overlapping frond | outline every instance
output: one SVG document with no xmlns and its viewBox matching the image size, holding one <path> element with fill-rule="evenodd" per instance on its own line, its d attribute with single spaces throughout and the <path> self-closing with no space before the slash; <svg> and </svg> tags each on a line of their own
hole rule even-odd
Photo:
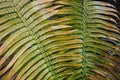
<svg viewBox="0 0 120 80">
<path fill-rule="evenodd" d="M 0 0 L 0 59 L 0 75 L 2 80 L 89 80 L 87 79 L 96 80 L 102 80 L 106 79 L 111 80 L 116 80 L 120 79 L 120 60 L 119 62 L 120 56 L 120 30 L 117 26 L 117 22 L 119 19 L 119 14 L 114 5 L 106 2 L 91 0 L 32 0 L 34 1 L 26 0 Z"/>
</svg>

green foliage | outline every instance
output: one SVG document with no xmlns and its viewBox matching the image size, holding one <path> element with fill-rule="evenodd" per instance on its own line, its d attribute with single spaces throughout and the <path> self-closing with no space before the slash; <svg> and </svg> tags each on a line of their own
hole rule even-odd
<svg viewBox="0 0 120 80">
<path fill-rule="evenodd" d="M 115 6 L 109 3 L 100 1 L 92 0 L 0 0 L 0 58 L 0 79 L 3 80 L 119 80 L 120 78 L 120 45 L 119 47 L 120 41 L 120 30 L 117 26 L 119 19 L 119 12 L 117 11 Z"/>
</svg>

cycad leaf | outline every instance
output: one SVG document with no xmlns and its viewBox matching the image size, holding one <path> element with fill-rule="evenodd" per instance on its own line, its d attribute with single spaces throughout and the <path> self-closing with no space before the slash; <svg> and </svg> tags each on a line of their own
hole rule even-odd
<svg viewBox="0 0 120 80">
<path fill-rule="evenodd" d="M 0 59 L 0 75 L 2 80 L 60 80 L 89 80 L 87 79 L 96 80 L 101 80 L 105 79 L 112 80 L 116 80 L 120 79 L 120 70 L 119 66 L 120 62 L 120 46 L 118 45 L 120 42 L 120 30 L 117 26 L 117 22 L 119 19 L 119 12 L 117 11 L 115 6 L 109 3 L 101 1 L 89 0 L 32 0 L 34 1 L 26 0 L 0 0 Z"/>
</svg>

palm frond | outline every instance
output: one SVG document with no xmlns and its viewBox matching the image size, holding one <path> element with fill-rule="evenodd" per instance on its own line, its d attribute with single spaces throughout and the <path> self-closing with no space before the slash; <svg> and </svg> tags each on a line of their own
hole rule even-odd
<svg viewBox="0 0 120 80">
<path fill-rule="evenodd" d="M 120 39 L 120 30 L 117 26 L 117 22 L 119 19 L 119 13 L 114 5 L 106 2 L 93 0 L 32 0 L 34 1 L 26 0 L 0 0 L 0 59 L 0 75 L 2 80 L 60 80 L 89 80 L 87 79 L 96 80 L 101 80 L 105 79 L 112 80 L 120 80 L 120 60 L 119 62 L 120 56 L 120 45 L 119 47 Z"/>
</svg>

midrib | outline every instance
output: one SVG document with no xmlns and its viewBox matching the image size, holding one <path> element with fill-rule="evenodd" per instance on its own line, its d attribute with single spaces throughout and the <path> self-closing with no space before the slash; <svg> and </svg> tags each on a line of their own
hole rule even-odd
<svg viewBox="0 0 120 80">
<path fill-rule="evenodd" d="M 88 41 L 87 41 L 89 37 L 88 38 L 89 35 L 85 33 L 89 33 L 89 31 L 87 29 L 88 18 L 87 9 L 88 8 L 87 4 L 87 0 L 83 0 L 83 6 L 82 4 L 83 8 L 83 12 L 82 10 L 83 14 L 82 21 L 81 23 L 83 24 L 81 26 L 83 30 L 82 29 L 83 43 L 83 48 L 81 49 L 83 49 L 82 53 L 83 57 L 82 62 L 83 65 L 82 70 L 83 70 L 82 74 L 83 72 L 82 76 L 83 74 L 82 80 L 86 80 L 86 78 L 88 74 L 88 72 L 87 74 L 88 70 L 87 67 L 86 67 L 88 63 L 87 60 L 86 56 L 87 54 L 86 49 L 86 45 Z"/>
</svg>

